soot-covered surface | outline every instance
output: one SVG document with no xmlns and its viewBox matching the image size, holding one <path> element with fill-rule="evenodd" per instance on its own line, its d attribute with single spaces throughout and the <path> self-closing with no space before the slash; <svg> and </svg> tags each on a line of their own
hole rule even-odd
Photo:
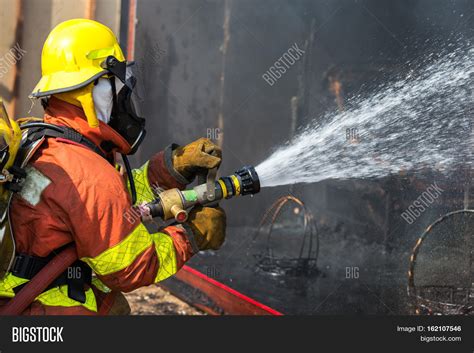
<svg viewBox="0 0 474 353">
<path fill-rule="evenodd" d="M 147 119 L 148 136 L 135 161 L 137 165 L 171 142 L 184 143 L 207 135 L 223 146 L 222 174 L 229 174 L 243 165 L 259 163 L 309 121 L 320 119 L 326 111 L 343 110 L 353 95 L 369 95 L 375 87 L 409 71 L 409 63 L 446 49 L 446 44 L 461 40 L 464 44 L 473 38 L 474 5 L 472 1 L 413 0 L 401 1 L 380 0 L 338 1 L 229 0 L 225 1 L 185 0 L 139 1 L 135 59 L 139 64 L 141 112 Z M 285 313 L 292 314 L 377 313 L 411 313 L 406 288 L 410 251 L 425 228 L 446 212 L 472 206 L 471 170 L 456 170 L 448 177 L 434 173 L 428 165 L 425 173 L 415 176 L 406 171 L 380 179 L 339 181 L 327 180 L 312 184 L 265 188 L 259 195 L 223 202 L 229 224 L 227 242 L 219 252 L 202 254 L 192 259 L 190 265 L 226 284 Z M 261 261 L 267 253 L 267 243 L 263 235 L 250 242 L 263 214 L 280 196 L 293 195 L 302 201 L 313 215 L 319 232 L 320 245 L 317 271 L 286 271 L 274 276 Z M 270 246 L 278 256 L 295 257 L 298 253 L 302 231 L 300 219 L 290 212 L 283 214 L 276 227 Z M 294 43 L 305 50 L 305 55 L 272 86 L 261 77 Z M 445 191 L 413 222 L 407 223 L 400 215 L 434 182 Z M 432 266 L 444 266 L 435 259 Z"/>
</svg>

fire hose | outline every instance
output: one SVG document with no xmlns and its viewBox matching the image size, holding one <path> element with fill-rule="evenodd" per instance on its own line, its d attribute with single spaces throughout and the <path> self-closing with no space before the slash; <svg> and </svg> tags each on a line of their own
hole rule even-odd
<svg viewBox="0 0 474 353">
<path fill-rule="evenodd" d="M 20 315 L 34 301 L 36 297 L 44 291 L 48 286 L 52 282 L 71 265 L 77 260 L 77 254 L 74 246 L 69 246 L 57 255 L 35 276 L 0 310 L 0 315 L 5 316 L 10 315 Z"/>
</svg>

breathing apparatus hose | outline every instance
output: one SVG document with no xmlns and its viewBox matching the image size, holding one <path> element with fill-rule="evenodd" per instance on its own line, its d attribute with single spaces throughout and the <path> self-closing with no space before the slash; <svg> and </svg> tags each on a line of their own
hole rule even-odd
<svg viewBox="0 0 474 353">
<path fill-rule="evenodd" d="M 55 130 L 59 132 L 63 132 L 63 129 L 59 126 L 55 126 L 57 125 L 41 122 L 30 122 L 20 125 L 20 127 L 22 130 L 30 128 L 45 128 Z"/>
<path fill-rule="evenodd" d="M 135 184 L 133 177 L 132 170 L 127 156 L 123 154 L 121 155 L 123 160 L 127 175 L 130 187 L 132 201 L 132 205 L 135 205 L 137 198 L 137 196 Z"/>
</svg>

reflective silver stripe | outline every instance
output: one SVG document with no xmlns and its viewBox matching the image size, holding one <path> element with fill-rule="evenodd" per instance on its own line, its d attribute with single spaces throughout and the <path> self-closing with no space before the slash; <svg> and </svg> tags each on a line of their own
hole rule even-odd
<svg viewBox="0 0 474 353">
<path fill-rule="evenodd" d="M 36 206 L 40 201 L 41 195 L 44 190 L 51 184 L 51 180 L 36 169 L 30 165 L 25 168 L 26 175 L 27 175 L 24 181 L 19 194 L 20 196 L 33 206 Z"/>
</svg>

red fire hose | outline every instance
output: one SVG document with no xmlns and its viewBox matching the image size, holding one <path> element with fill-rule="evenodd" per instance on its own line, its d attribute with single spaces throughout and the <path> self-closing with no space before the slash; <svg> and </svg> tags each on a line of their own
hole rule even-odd
<svg viewBox="0 0 474 353">
<path fill-rule="evenodd" d="M 39 295 L 47 288 L 49 284 L 62 274 L 65 270 L 77 260 L 76 248 L 72 245 L 62 251 L 56 256 L 35 276 L 2 308 L 0 310 L 0 315 L 21 315 L 35 299 Z"/>
</svg>

